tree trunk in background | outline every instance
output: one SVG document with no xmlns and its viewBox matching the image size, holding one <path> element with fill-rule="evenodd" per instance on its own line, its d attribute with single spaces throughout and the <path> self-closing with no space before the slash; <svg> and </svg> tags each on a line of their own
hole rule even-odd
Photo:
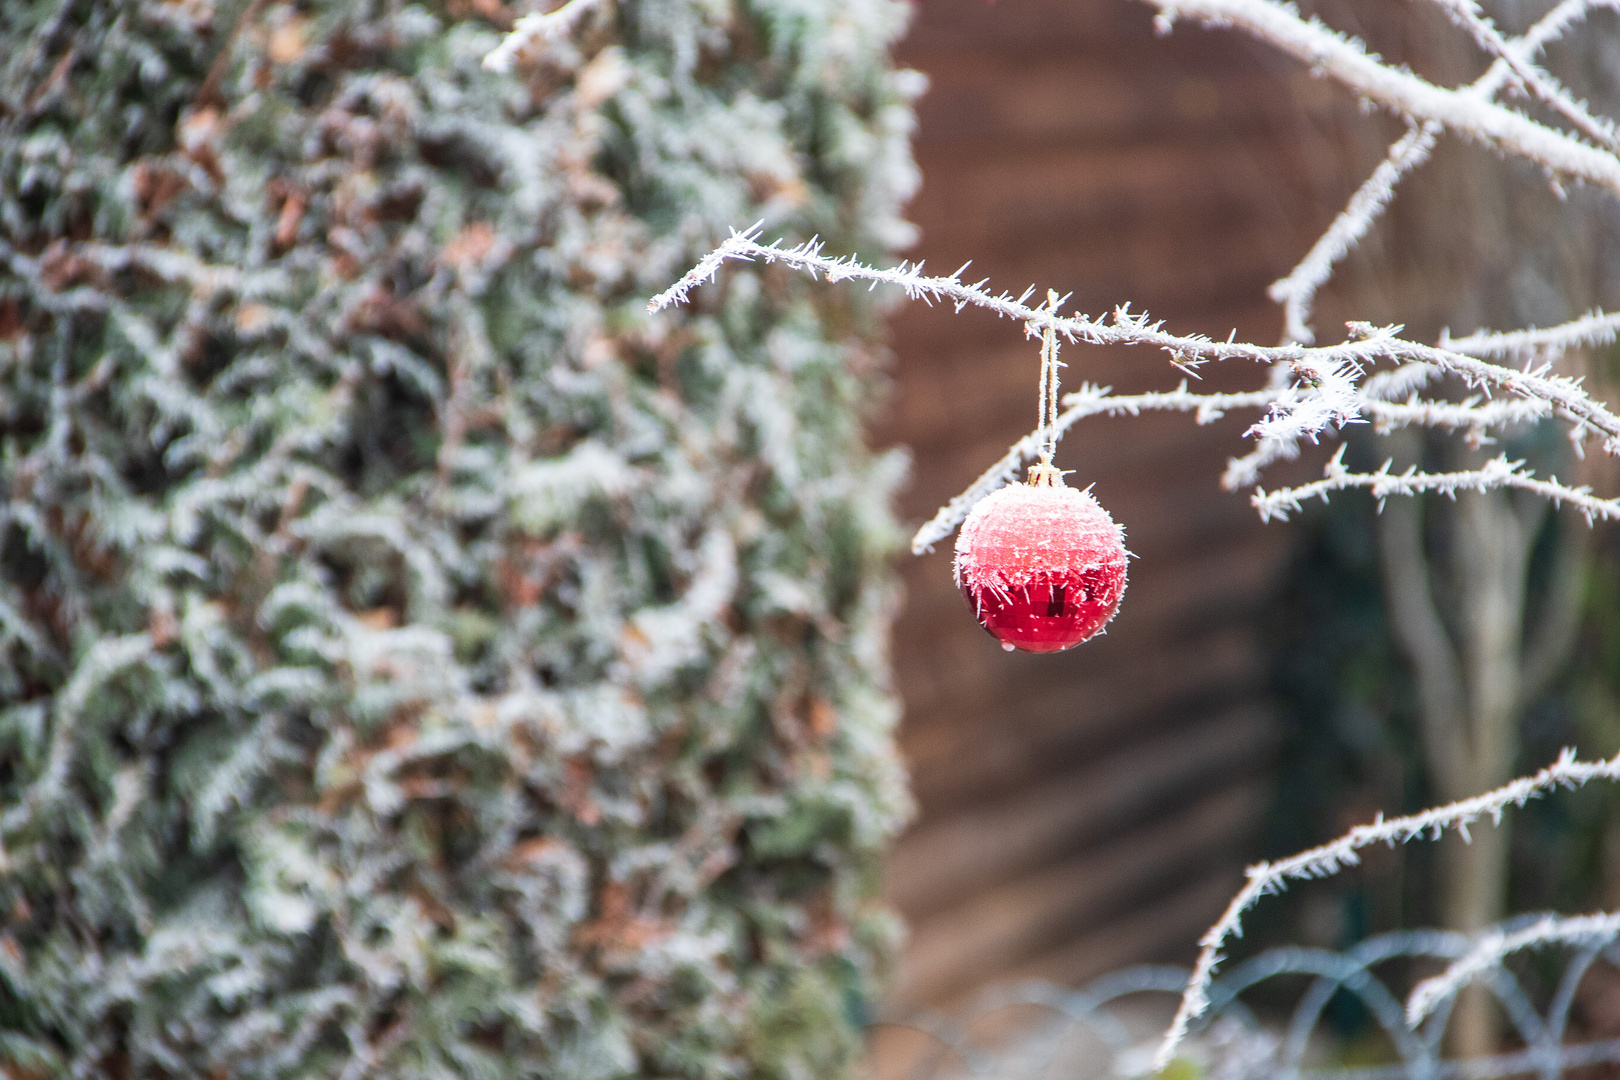
<svg viewBox="0 0 1620 1080">
<path fill-rule="evenodd" d="M 1470 935 L 1501 920 L 1505 913 L 1511 836 L 1509 818 L 1505 818 L 1500 827 L 1486 826 L 1473 830 L 1471 842 L 1463 842 L 1459 835 L 1448 835 L 1442 842 L 1440 862 L 1443 894 L 1441 901 L 1443 927 Z M 1501 1038 L 1501 1015 L 1490 992 L 1481 985 L 1471 985 L 1459 995 L 1448 1025 L 1448 1051 L 1455 1057 L 1476 1057 L 1496 1052 Z"/>
<path fill-rule="evenodd" d="M 1422 742 L 1432 792 L 1449 803 L 1501 786 L 1519 769 L 1519 731 L 1524 709 L 1562 664 L 1573 644 L 1586 534 L 1584 524 L 1562 519 L 1546 597 L 1527 612 L 1526 591 L 1534 542 L 1548 515 L 1545 501 L 1504 491 L 1460 493 L 1453 504 L 1439 499 L 1391 499 L 1381 511 L 1378 535 L 1392 633 L 1410 662 L 1417 685 Z M 1442 841 L 1439 909 L 1444 927 L 1470 935 L 1501 919 L 1506 912 L 1511 816 L 1495 827 L 1486 821 L 1471 829 L 1469 841 L 1453 833 Z M 1493 1053 L 1499 1041 L 1500 1019 L 1488 993 L 1476 985 L 1460 995 L 1448 1029 L 1451 1053 L 1466 1057 Z M 1400 468 L 1414 459 L 1419 439 L 1407 432 L 1391 438 Z M 1467 454 L 1455 467 L 1470 467 Z"/>
</svg>

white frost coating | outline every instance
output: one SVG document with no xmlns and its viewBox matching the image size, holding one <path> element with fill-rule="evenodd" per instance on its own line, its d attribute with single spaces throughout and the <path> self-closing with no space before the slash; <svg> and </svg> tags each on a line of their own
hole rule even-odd
<svg viewBox="0 0 1620 1080">
<path fill-rule="evenodd" d="M 1523 461 L 1509 462 L 1504 455 L 1490 461 L 1479 469 L 1447 473 L 1419 473 L 1414 467 L 1401 474 L 1392 474 L 1389 461 L 1376 473 L 1352 473 L 1342 465 L 1343 445 L 1327 465 L 1324 480 L 1271 492 L 1258 489 L 1250 499 L 1265 521 L 1284 520 L 1311 498 L 1326 498 L 1332 492 L 1359 488 L 1369 490 L 1380 502 L 1389 496 L 1436 492 L 1450 496 L 1464 490 L 1483 491 L 1507 487 L 1542 495 L 1556 504 L 1569 504 L 1580 510 L 1588 520 L 1620 520 L 1620 500 L 1594 498 L 1588 487 L 1571 488 L 1555 480 L 1540 481 L 1522 467 Z"/>
<path fill-rule="evenodd" d="M 523 54 L 536 50 L 544 44 L 566 36 L 584 14 L 605 0 L 569 0 L 555 10 L 541 14 L 530 14 L 519 18 L 498 46 L 485 56 L 482 64 L 485 69 L 502 74 L 509 73 Z"/>
<path fill-rule="evenodd" d="M 1201 951 L 1176 1015 L 1155 1056 L 1155 1071 L 1168 1066 L 1191 1023 L 1209 1007 L 1208 990 L 1213 973 L 1223 958 L 1220 951 L 1227 940 L 1241 935 L 1242 916 L 1263 896 L 1282 892 L 1288 881 L 1326 877 L 1359 862 L 1358 850 L 1379 843 L 1394 845 L 1421 838 L 1436 839 L 1452 828 L 1467 838 L 1469 825 L 1487 817 L 1496 826 L 1505 811 L 1557 787 L 1575 788 L 1595 779 L 1620 780 L 1620 757 L 1600 762 L 1577 761 L 1572 750 L 1565 748 L 1556 762 L 1530 777 L 1523 777 L 1485 794 L 1412 815 L 1355 827 L 1339 839 L 1274 863 L 1261 862 L 1246 869 L 1247 883 L 1200 941 Z"/>
<path fill-rule="evenodd" d="M 1443 973 L 1420 982 L 1411 992 L 1406 1005 L 1407 1024 L 1415 1028 L 1442 1002 L 1458 992 L 1474 977 L 1497 967 L 1508 955 L 1525 949 L 1552 944 L 1574 944 L 1601 945 L 1620 935 L 1620 913 L 1602 913 L 1586 916 L 1545 916 L 1529 926 L 1510 933 L 1493 929 L 1476 938 L 1470 951 L 1451 963 Z"/>
<path fill-rule="evenodd" d="M 1509 68 L 1522 87 L 1541 99 L 1594 142 L 1612 152 L 1620 148 L 1620 141 L 1612 124 L 1605 119 L 1592 115 L 1583 103 L 1577 101 L 1552 76 L 1531 64 L 1501 34 L 1491 20 L 1482 15 L 1475 0 L 1435 0 L 1454 22 L 1466 30 L 1483 49 Z"/>
<path fill-rule="evenodd" d="M 1563 325 L 1543 330 L 1533 329 L 1501 333 L 1481 333 L 1460 339 L 1442 339 L 1442 346 L 1451 350 L 1482 358 L 1525 359 L 1575 348 L 1611 344 L 1620 336 L 1620 315 L 1594 312 Z"/>
<path fill-rule="evenodd" d="M 1308 344 L 1315 339 L 1309 324 L 1316 291 L 1330 278 L 1333 269 L 1363 238 L 1391 200 L 1400 180 L 1427 160 L 1443 127 L 1439 122 L 1412 122 L 1406 135 L 1391 146 L 1387 155 L 1292 272 L 1269 287 L 1271 299 L 1284 305 L 1286 338 Z M 1616 6 L 1616 0 L 1564 0 L 1519 38 L 1500 42 L 1500 55 L 1483 76 L 1461 92 L 1487 101 L 1503 89 L 1515 74 L 1528 70 L 1546 75 L 1528 61 L 1594 9 Z M 1451 7 L 1455 0 L 1441 0 Z M 1604 126 L 1612 135 L 1612 124 Z"/>
<path fill-rule="evenodd" d="M 1448 90 L 1386 65 L 1366 51 L 1362 43 L 1335 32 L 1317 20 L 1304 21 L 1292 6 L 1272 0 L 1178 0 L 1159 4 L 1164 17 L 1187 15 L 1209 24 L 1238 27 L 1286 51 L 1372 101 L 1410 119 L 1436 122 L 1466 138 L 1620 193 L 1620 160 L 1614 155 L 1463 90 Z"/>
</svg>

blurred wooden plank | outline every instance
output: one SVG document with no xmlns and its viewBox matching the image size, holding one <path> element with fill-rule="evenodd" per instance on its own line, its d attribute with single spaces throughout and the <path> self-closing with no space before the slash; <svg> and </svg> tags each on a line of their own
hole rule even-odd
<svg viewBox="0 0 1620 1080">
<path fill-rule="evenodd" d="M 931 149 L 967 145 L 1007 154 L 1034 146 L 1062 141 L 1198 143 L 1209 138 L 1213 121 L 1219 134 L 1254 133 L 1274 137 L 1281 121 L 1296 120 L 1298 110 L 1333 110 L 1343 99 L 1324 83 L 1301 83 L 1304 93 L 1278 96 L 1275 76 L 1253 70 L 1236 70 L 1219 79 L 1211 79 L 1193 50 L 1099 54 L 1078 65 L 1072 57 L 989 50 L 959 45 L 915 43 L 906 50 L 906 63 L 930 73 L 930 87 L 918 109 Z"/>
<path fill-rule="evenodd" d="M 1250 635 L 1223 627 L 1180 648 L 1156 650 L 1144 656 L 1128 658 L 1117 671 L 1085 681 L 1082 690 L 1061 684 L 1036 686 L 1014 707 L 993 708 L 994 726 L 960 724 L 914 725 L 903 732 L 902 748 L 913 768 L 913 791 L 926 812 L 933 808 L 957 806 L 1019 788 L 1032 777 L 1096 758 L 1127 738 L 1161 725 L 1190 708 L 1220 709 L 1255 692 L 1264 676 L 1264 665 Z"/>
<path fill-rule="evenodd" d="M 978 804 L 933 815 L 901 838 L 888 862 L 886 895 L 910 919 L 962 901 L 962 896 L 1038 867 L 1041 863 L 1137 822 L 1210 786 L 1260 772 L 1276 747 L 1277 735 L 1272 716 L 1246 704 L 1191 725 L 1141 741 L 1086 768 L 1060 774 L 987 806 Z"/>
<path fill-rule="evenodd" d="M 1067 986 L 1077 986 L 1121 968 L 1148 960 L 1169 960 L 1190 967 L 1194 957 L 1193 942 L 1214 923 L 1244 882 L 1236 865 L 1215 867 L 1185 886 L 1171 891 L 1097 930 L 1081 935 L 1065 946 L 997 973 L 1000 980 L 1040 979 Z M 1175 1009 L 1173 997 L 1168 1004 L 1167 1015 Z"/>
<path fill-rule="evenodd" d="M 913 923 L 910 946 L 897 971 L 892 1000 L 898 1004 L 941 1000 L 1010 968 L 1036 960 L 1044 949 L 1072 941 L 1076 930 L 1090 928 L 1146 893 L 1163 877 L 1185 877 L 1188 868 L 1205 867 L 1226 854 L 1234 838 L 1254 821 L 1269 796 L 1263 788 L 1245 786 L 1223 791 L 1149 827 L 1128 833 L 1104 846 L 982 892 L 968 902 Z"/>
<path fill-rule="evenodd" d="M 1089 243 L 1114 239 L 1129 241 L 1108 245 L 1116 261 L 1114 276 L 1153 292 L 1179 281 L 1199 282 L 1198 272 L 1225 271 L 1243 277 L 1263 278 L 1278 262 L 1254 230 L 1278 224 L 1273 204 L 1253 194 L 1274 158 L 1265 145 L 1223 140 L 1196 153 L 1182 146 L 1150 145 L 1103 150 L 1087 147 L 1064 148 L 1003 158 L 991 156 L 970 167 L 958 165 L 949 170 L 949 180 L 925 189 L 918 202 L 932 214 L 958 218 L 952 240 L 984 259 L 993 251 L 1028 248 L 1051 251 L 1060 237 L 1084 238 L 1086 243 L 1068 249 L 1070 266 L 1084 266 Z M 1184 250 L 1199 237 L 1187 232 L 1193 223 L 1219 238 L 1247 229 L 1246 244 L 1207 245 L 1203 250 Z M 1183 254 L 1166 265 L 1157 261 L 1165 251 L 1176 250 L 1178 238 Z M 1218 245 L 1220 259 L 1211 266 L 1199 263 L 1198 256 L 1211 256 Z"/>
<path fill-rule="evenodd" d="M 908 597 L 895 631 L 896 681 L 907 703 L 902 739 L 921 815 L 890 861 L 890 894 L 915 921 L 896 1000 L 941 1002 L 1009 973 L 1045 973 L 1065 979 L 1188 948 L 1234 887 L 1265 795 L 1267 665 L 1257 620 L 1290 551 L 1287 529 L 1259 524 L 1246 495 L 1218 488 L 1227 458 L 1244 453 L 1249 413 L 1202 428 L 1183 415 L 1087 420 L 1068 436 L 1058 459 L 1124 523 L 1137 556 L 1125 607 L 1107 635 L 1063 656 L 1006 655 L 975 626 L 951 579 L 949 546 L 901 566 Z M 927 0 L 898 58 L 931 74 L 934 90 L 920 102 L 917 153 L 925 179 L 912 211 L 924 238 L 914 253 L 944 273 L 972 257 L 976 274 L 1016 293 L 1028 284 L 1073 292 L 1070 305 L 1100 316 L 1127 299 L 1177 331 L 1275 341 L 1281 322 L 1264 289 L 1301 256 L 1359 174 L 1334 155 L 1351 154 L 1333 132 L 1353 106 L 1243 35 L 1182 27 L 1167 39 L 1153 36 L 1149 7 L 1129 0 Z M 917 465 L 901 510 L 915 522 L 927 519 L 1033 427 L 1036 353 L 1018 326 L 991 315 L 907 306 L 895 314 L 896 390 L 878 438 L 912 445 Z M 1074 346 L 1065 350 L 1067 387 L 1096 381 L 1122 392 L 1174 388 L 1181 376 L 1154 350 Z M 1203 390 L 1259 387 L 1264 370 L 1238 365 L 1208 371 Z"/>
</svg>

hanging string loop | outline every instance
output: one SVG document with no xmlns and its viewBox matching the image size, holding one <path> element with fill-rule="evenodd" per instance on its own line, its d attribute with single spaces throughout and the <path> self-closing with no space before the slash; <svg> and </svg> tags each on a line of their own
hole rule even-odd
<svg viewBox="0 0 1620 1080">
<path fill-rule="evenodd" d="M 1055 326 L 1049 322 L 1041 329 L 1041 370 L 1038 400 L 1038 462 L 1029 469 L 1029 484 L 1039 486 L 1064 486 L 1061 472 L 1053 463 L 1057 439 L 1059 372 L 1063 365 L 1057 361 L 1058 344 Z M 1056 291 L 1048 289 L 1046 311 L 1055 317 L 1061 299 Z"/>
</svg>

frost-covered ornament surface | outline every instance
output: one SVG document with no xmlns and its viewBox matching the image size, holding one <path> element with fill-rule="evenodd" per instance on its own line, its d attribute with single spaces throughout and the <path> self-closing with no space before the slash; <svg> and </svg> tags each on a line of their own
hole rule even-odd
<svg viewBox="0 0 1620 1080">
<path fill-rule="evenodd" d="M 1010 484 L 980 501 L 963 524 L 956 543 L 955 579 L 983 628 L 1003 642 L 1004 649 L 1043 653 L 1063 651 L 1098 634 L 1118 610 L 1126 585 L 1127 556 L 1122 529 L 1089 492 L 1067 487 L 1055 467 L 1035 466 L 1029 483 Z"/>
<path fill-rule="evenodd" d="M 1059 370 L 1057 337 L 1050 326 L 1037 331 L 1032 324 L 1028 332 L 1042 337 L 1039 401 L 1039 462 L 1029 470 L 1029 482 L 1002 486 L 979 501 L 964 520 L 955 546 L 954 577 L 981 625 L 1002 642 L 1004 649 L 1043 653 L 1063 651 L 1099 633 L 1119 608 L 1126 582 L 1126 553 L 1123 530 L 1089 492 L 1069 488 L 1052 460 L 1056 443 Z M 1046 309 L 1055 313 L 1063 300 L 1049 290 Z"/>
</svg>

